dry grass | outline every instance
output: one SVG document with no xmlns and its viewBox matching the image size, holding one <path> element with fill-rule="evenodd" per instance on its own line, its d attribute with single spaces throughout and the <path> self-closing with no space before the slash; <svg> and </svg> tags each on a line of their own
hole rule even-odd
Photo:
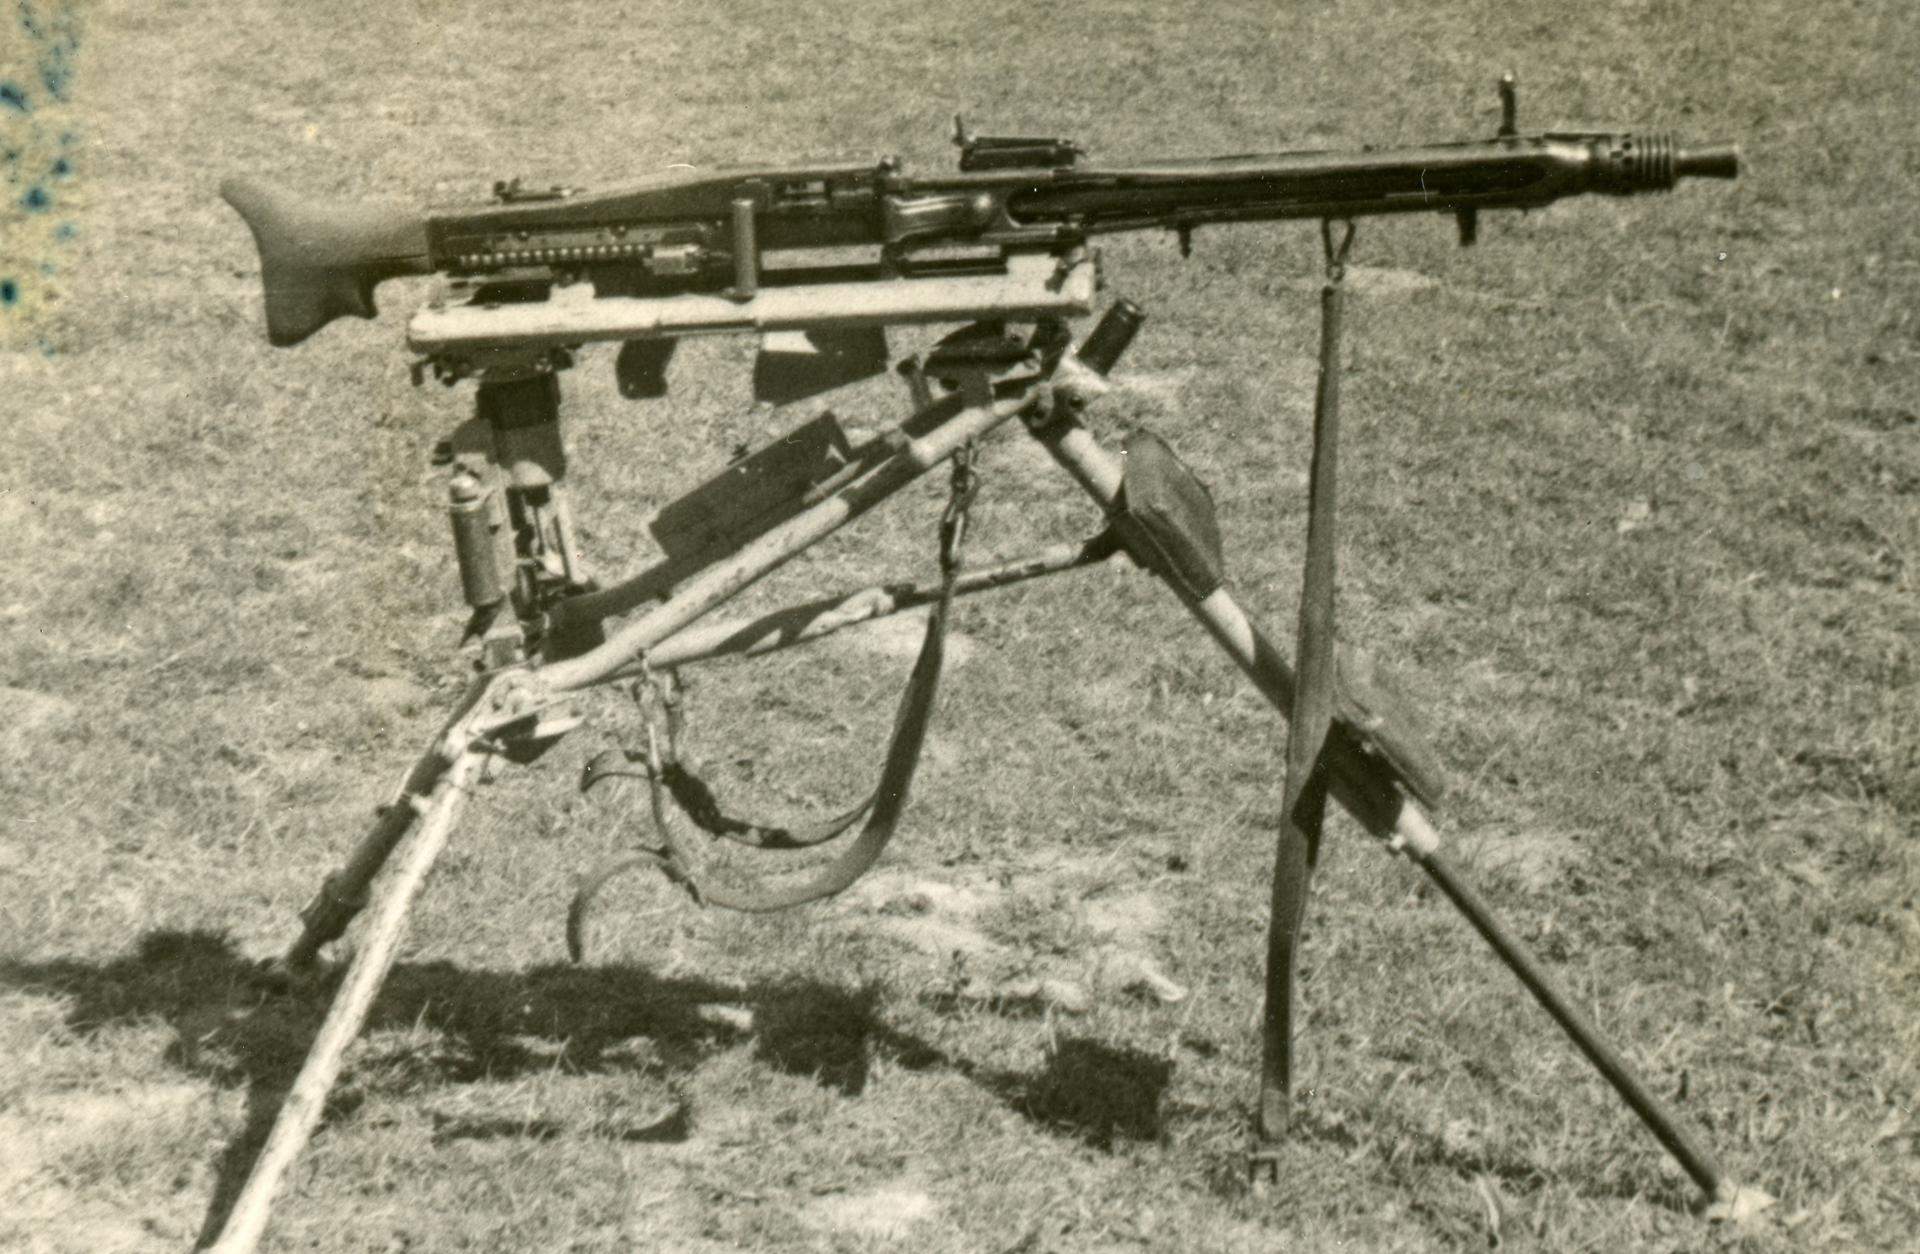
<svg viewBox="0 0 1920 1254">
<path fill-rule="evenodd" d="M 1280 15 L 1269 6 L 772 5 L 158 4 L 23 2 L 0 31 L 0 125 L 9 157 L 0 257 L 18 298 L 0 312 L 8 447 L 0 493 L 0 1245 L 29 1250 L 183 1249 L 220 1217 L 326 1002 L 267 993 L 250 979 L 458 689 L 456 590 L 427 453 L 469 402 L 405 384 L 401 326 L 417 290 L 394 284 L 378 322 L 337 324 L 292 353 L 265 347 L 251 241 L 212 189 L 235 168 L 339 196 L 476 196 L 497 176 L 605 183 L 670 162 L 876 149 L 943 166 L 946 117 L 1079 137 L 1108 157 L 1419 141 L 1492 132 L 1498 71 L 1521 73 L 1523 124 L 1645 125 L 1746 146 L 1741 182 L 1489 221 L 1468 253 L 1444 222 L 1363 223 L 1350 331 L 1342 629 L 1406 671 L 1459 788 L 1445 821 L 1499 906 L 1644 1071 L 1777 1206 L 1738 1232 L 1689 1215 L 1684 1181 L 1465 928 L 1412 872 L 1339 825 L 1318 874 L 1305 963 L 1304 1126 L 1269 1194 L 1242 1188 L 1281 726 L 1147 577 L 1107 568 L 964 607 L 971 657 L 951 674 L 912 817 L 880 880 L 834 905 L 774 920 L 702 915 L 636 879 L 611 888 L 588 967 L 562 966 L 558 927 L 573 875 L 635 834 L 634 797 L 573 792 L 579 762 L 634 729 L 616 700 L 547 760 L 492 787 L 437 873 L 401 965 L 268 1238 L 273 1248 L 1149 1250 L 1486 1248 L 1585 1250 L 1909 1248 L 1920 1223 L 1920 965 L 1915 561 L 1920 559 L 1918 172 L 1908 156 L 1920 38 L 1903 6 L 1342 4 Z M 1290 625 L 1298 576 L 1317 243 L 1303 227 L 1202 232 L 1190 263 L 1159 238 L 1107 246 L 1109 280 L 1153 314 L 1125 369 L 1219 498 L 1236 589 L 1269 622 Z M 728 788 L 767 807 L 826 808 L 865 787 L 906 661 L 849 637 L 808 652 L 696 675 L 694 736 Z M 688 345 L 669 400 L 631 407 L 596 352 L 566 379 L 577 484 L 593 551 L 623 565 L 650 507 L 812 410 L 770 413 L 748 400 L 749 344 Z M 1090 511 L 1009 435 L 991 449 L 978 544 L 1008 554 L 1086 531 Z M 901 502 L 774 580 L 780 598 L 931 567 L 932 492 Z M 1174 1007 L 1126 992 L 1115 962 L 1146 957 L 1193 993 Z M 836 402 L 856 424 L 889 414 L 897 398 L 873 388 Z M 1087 1014 L 1048 1010 L 1047 988 L 1084 992 Z"/>
</svg>

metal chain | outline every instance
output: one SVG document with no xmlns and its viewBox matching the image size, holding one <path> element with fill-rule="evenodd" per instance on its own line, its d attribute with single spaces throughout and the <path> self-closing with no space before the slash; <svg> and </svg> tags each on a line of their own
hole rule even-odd
<svg viewBox="0 0 1920 1254">
<path fill-rule="evenodd" d="M 977 469 L 978 450 L 975 442 L 969 441 L 953 455 L 949 500 L 940 524 L 940 562 L 943 578 L 949 585 L 959 573 L 971 506 L 979 490 L 980 478 Z"/>
</svg>

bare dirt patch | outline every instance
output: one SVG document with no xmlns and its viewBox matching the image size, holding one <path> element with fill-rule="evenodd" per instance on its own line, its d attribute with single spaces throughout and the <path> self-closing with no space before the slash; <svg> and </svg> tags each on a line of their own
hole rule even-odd
<svg viewBox="0 0 1920 1254">
<path fill-rule="evenodd" d="M 804 1209 L 803 1214 L 809 1222 L 835 1235 L 854 1235 L 891 1243 L 905 1240 L 917 1226 L 937 1218 L 941 1208 L 935 1198 L 922 1187 L 910 1184 L 898 1184 L 844 1195 L 822 1197 Z"/>
<path fill-rule="evenodd" d="M 1060 896 L 1054 876 L 1015 877 L 1005 886 L 980 880 L 961 885 L 912 874 L 883 872 L 854 887 L 841 900 L 861 913 L 859 925 L 866 933 L 886 936 L 944 964 L 964 963 L 975 997 L 1013 1001 L 1036 1000 L 1073 1013 L 1085 1013 L 1097 996 L 1116 997 L 1139 991 L 1168 1004 L 1185 998 L 1185 990 L 1165 975 L 1155 953 L 1166 945 L 1171 903 L 1159 892 L 1144 890 L 1082 902 L 1065 901 L 1059 912 L 1039 903 Z"/>
<path fill-rule="evenodd" d="M 892 615 L 848 629 L 839 637 L 849 646 L 877 656 L 911 662 L 920 652 L 924 641 L 928 610 L 913 610 Z M 944 643 L 944 666 L 953 669 L 963 667 L 974 657 L 976 642 L 965 633 L 949 628 Z"/>
</svg>

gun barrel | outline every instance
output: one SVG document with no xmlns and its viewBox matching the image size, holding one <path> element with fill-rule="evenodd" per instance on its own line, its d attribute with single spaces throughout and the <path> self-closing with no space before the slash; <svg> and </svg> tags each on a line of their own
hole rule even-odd
<svg viewBox="0 0 1920 1254">
<path fill-rule="evenodd" d="M 1717 143 L 1679 149 L 1675 154 L 1674 173 L 1676 178 L 1689 177 L 1735 179 L 1739 176 L 1740 164 L 1738 145 L 1733 143 Z"/>
<path fill-rule="evenodd" d="M 1305 218 L 1331 219 L 1409 213 L 1538 208 L 1580 194 L 1633 195 L 1671 190 L 1682 177 L 1737 177 L 1737 150 L 1730 144 L 1683 146 L 1665 134 L 1566 133 L 1361 152 L 1300 152 L 1148 163 L 1122 168 L 1074 168 L 1006 193 L 1006 212 L 1017 225 L 1063 224 L 1090 233 L 1129 231 L 1157 225 L 1185 229 L 1217 223 Z M 939 190 L 958 190 L 961 180 L 949 180 Z"/>
</svg>

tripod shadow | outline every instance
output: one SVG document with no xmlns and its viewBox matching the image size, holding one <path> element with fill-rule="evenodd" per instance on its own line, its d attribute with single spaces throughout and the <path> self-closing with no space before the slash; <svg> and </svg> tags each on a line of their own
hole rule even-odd
<svg viewBox="0 0 1920 1254">
<path fill-rule="evenodd" d="M 366 1032 L 424 1027 L 438 1035 L 437 1047 L 409 1065 L 409 1084 L 453 1086 L 563 1070 L 574 1073 L 648 1070 L 674 1088 L 706 1058 L 749 1039 L 766 1064 L 853 1096 L 864 1091 L 876 1050 L 911 1070 L 946 1069 L 966 1076 L 1036 1124 L 1107 1150 L 1119 1139 L 1153 1139 L 1159 1136 L 1161 1097 L 1172 1072 L 1165 1060 L 1087 1040 L 1063 1040 L 1039 1074 L 982 1069 L 883 1022 L 878 988 L 847 989 L 811 980 L 774 981 L 743 987 L 697 978 L 662 978 L 640 968 L 545 966 L 518 972 L 475 971 L 444 962 L 396 965 L 369 1016 Z M 144 935 L 131 953 L 105 962 L 0 963 L 0 986 L 66 998 L 68 1026 L 82 1035 L 118 1023 L 159 1017 L 175 1030 L 165 1061 L 223 1086 L 247 1088 L 244 1124 L 215 1165 L 215 1191 L 195 1248 L 211 1243 L 224 1225 L 329 1008 L 338 974 L 292 990 L 272 987 L 226 937 L 214 933 L 159 930 Z M 630 1140 L 684 1140 L 691 1126 L 684 1105 L 650 1126 L 616 1134 Z M 350 1081 L 330 1097 L 324 1120 L 344 1119 L 366 1098 Z M 469 1125 L 460 1135 L 554 1135 L 557 1127 Z M 752 1017 L 712 1015 L 715 1003 L 745 1007 Z M 650 1042 L 644 1062 L 625 1048 L 638 1036 Z"/>
</svg>

